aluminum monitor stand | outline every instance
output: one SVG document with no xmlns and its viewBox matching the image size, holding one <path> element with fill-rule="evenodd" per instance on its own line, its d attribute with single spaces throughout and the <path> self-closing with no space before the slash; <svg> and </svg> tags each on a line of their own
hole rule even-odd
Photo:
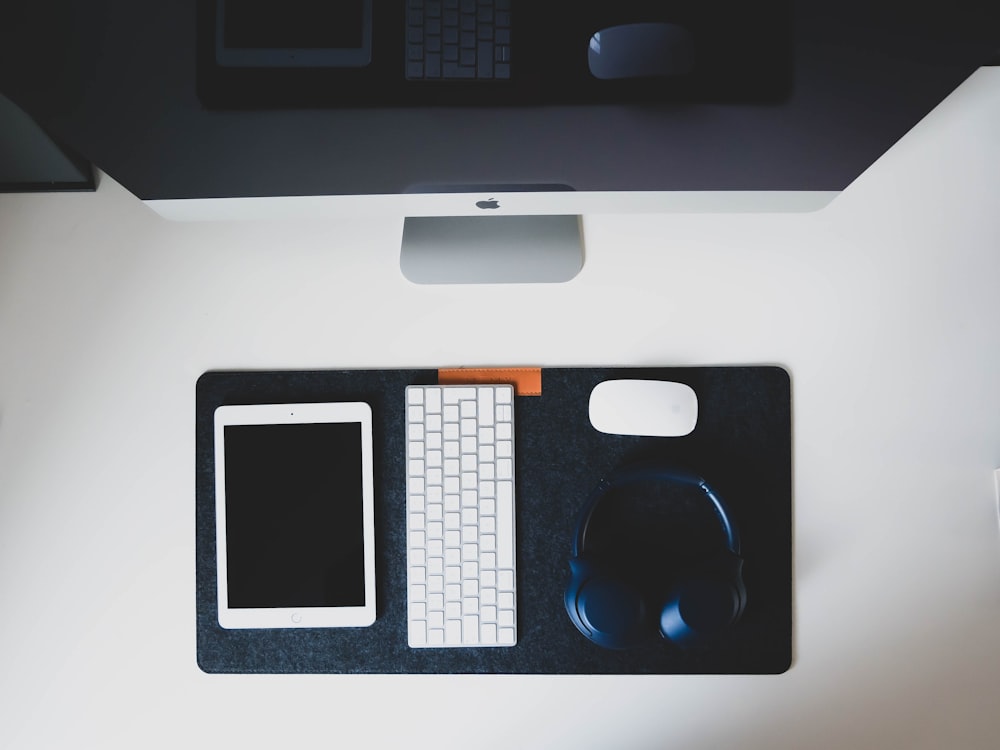
<svg viewBox="0 0 1000 750">
<path fill-rule="evenodd" d="M 580 215 L 506 215 L 497 216 L 408 217 L 404 220 L 400 264 L 403 275 L 412 282 L 419 284 L 560 283 L 568 281 L 578 274 L 585 260 Z"/>
</svg>

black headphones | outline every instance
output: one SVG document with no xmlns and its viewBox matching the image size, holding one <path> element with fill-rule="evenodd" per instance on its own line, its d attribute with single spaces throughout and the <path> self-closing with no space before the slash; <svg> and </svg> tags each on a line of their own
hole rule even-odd
<svg viewBox="0 0 1000 750">
<path fill-rule="evenodd" d="M 746 605 L 746 592 L 742 577 L 739 535 L 727 507 L 703 479 L 695 475 L 660 467 L 630 467 L 619 470 L 601 482 L 582 511 L 577 527 L 570 562 L 571 578 L 563 598 L 569 617 L 582 634 L 599 646 L 614 649 L 633 647 L 652 637 L 657 629 L 664 638 L 683 646 L 692 645 L 717 634 L 738 620 Z M 711 503 L 724 533 L 727 547 L 689 571 L 665 594 L 652 594 L 610 566 L 586 554 L 587 531 L 595 511 L 607 495 L 618 488 L 640 482 L 670 482 L 699 489 Z"/>
</svg>

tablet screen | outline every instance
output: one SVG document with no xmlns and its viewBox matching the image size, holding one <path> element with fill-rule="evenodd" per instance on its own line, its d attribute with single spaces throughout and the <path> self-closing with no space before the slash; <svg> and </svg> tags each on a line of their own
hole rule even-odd
<svg viewBox="0 0 1000 750">
<path fill-rule="evenodd" d="M 225 67 L 283 68 L 292 67 L 333 67 L 356 68 L 370 65 L 372 57 L 372 0 L 216 0 L 216 63 Z"/>
<path fill-rule="evenodd" d="M 375 613 L 369 585 L 372 536 L 365 528 L 371 524 L 370 481 L 370 455 L 366 457 L 365 423 L 350 414 L 306 415 L 307 410 L 330 405 L 290 405 L 267 412 L 268 407 L 220 407 L 216 427 L 222 455 L 217 457 L 217 520 L 219 524 L 220 622 L 226 627 L 275 627 L 352 625 L 369 624 L 366 612 Z M 277 422 L 277 415 L 309 421 Z"/>
<path fill-rule="evenodd" d="M 362 3 L 355 0 L 332 2 L 328 0 L 242 0 L 223 4 L 225 9 L 223 30 L 226 47 L 234 48 L 356 48 L 361 46 L 363 41 L 364 16 Z"/>
</svg>

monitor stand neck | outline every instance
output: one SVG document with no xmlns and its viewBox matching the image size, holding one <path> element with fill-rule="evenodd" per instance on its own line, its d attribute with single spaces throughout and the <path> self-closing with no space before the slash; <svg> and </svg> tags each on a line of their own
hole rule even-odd
<svg viewBox="0 0 1000 750">
<path fill-rule="evenodd" d="M 580 215 L 505 215 L 499 216 L 409 217 L 404 220 L 400 265 L 403 275 L 412 282 L 422 284 L 558 283 L 569 281 L 581 270 L 585 258 Z"/>
</svg>

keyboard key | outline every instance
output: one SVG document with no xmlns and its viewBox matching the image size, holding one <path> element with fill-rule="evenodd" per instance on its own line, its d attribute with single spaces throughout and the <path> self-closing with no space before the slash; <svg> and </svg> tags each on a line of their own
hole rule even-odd
<svg viewBox="0 0 1000 750">
<path fill-rule="evenodd" d="M 512 459 L 504 458 L 502 459 L 498 459 L 496 463 L 496 478 L 503 480 L 508 480 L 513 478 L 513 464 Z"/>
<path fill-rule="evenodd" d="M 491 645 L 497 643 L 498 639 L 498 634 L 496 625 L 491 623 L 482 624 L 481 635 L 481 645 Z"/>
<path fill-rule="evenodd" d="M 426 644 L 427 632 L 424 621 L 411 620 L 409 624 L 409 642 L 411 646 L 422 646 Z"/>
<path fill-rule="evenodd" d="M 486 50 L 482 49 L 484 45 L 480 45 L 481 47 L 477 63 L 477 75 L 479 78 L 488 79 L 493 77 L 493 61 L 490 57 L 492 50 L 492 45 L 486 43 Z"/>
<path fill-rule="evenodd" d="M 465 635 L 464 642 L 469 645 L 475 645 L 479 635 L 479 618 L 475 615 L 468 615 L 463 618 L 463 631 Z"/>
</svg>

